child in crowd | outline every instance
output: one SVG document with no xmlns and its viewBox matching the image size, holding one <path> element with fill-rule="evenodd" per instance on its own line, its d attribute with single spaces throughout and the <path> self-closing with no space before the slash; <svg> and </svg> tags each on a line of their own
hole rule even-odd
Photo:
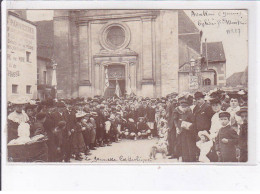
<svg viewBox="0 0 260 194">
<path fill-rule="evenodd" d="M 200 131 L 198 134 L 198 135 L 200 139 L 197 143 L 196 141 L 196 146 L 200 149 L 199 162 L 210 162 L 210 160 L 207 156 L 207 155 L 210 151 L 213 145 L 213 141 L 212 141 L 210 136 L 207 131 Z"/>
<path fill-rule="evenodd" d="M 230 125 L 230 117 L 231 117 L 230 113 L 226 112 L 221 112 L 219 115 L 222 127 L 219 131 L 219 132 L 216 138 L 216 148 L 217 154 L 219 158 L 219 162 L 237 162 L 236 155 L 236 148 L 238 141 L 238 136 L 236 131 Z"/>
<path fill-rule="evenodd" d="M 82 133 L 84 140 L 86 148 L 85 155 L 89 155 L 89 151 L 91 146 L 90 147 L 91 141 L 91 131 L 94 130 L 94 127 L 90 120 L 90 115 L 91 114 L 87 113 L 86 114 L 82 120 Z"/>
<path fill-rule="evenodd" d="M 146 138 L 151 139 L 151 131 L 148 125 L 146 124 L 145 119 L 144 117 L 139 117 L 139 121 L 137 125 L 138 134 L 137 132 L 137 134 L 139 138 Z"/>
</svg>

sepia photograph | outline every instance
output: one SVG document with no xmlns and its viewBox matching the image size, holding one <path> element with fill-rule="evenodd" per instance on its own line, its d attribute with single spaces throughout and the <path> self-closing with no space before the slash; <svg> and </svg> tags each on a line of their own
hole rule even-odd
<svg viewBox="0 0 260 194">
<path fill-rule="evenodd" d="M 246 164 L 248 160 L 248 85 L 248 9 L 36 9 L 6 9 L 6 57 L 6 78 L 7 123 L 4 135 L 6 142 L 8 164 L 30 163 L 79 164 L 205 164 Z"/>
</svg>

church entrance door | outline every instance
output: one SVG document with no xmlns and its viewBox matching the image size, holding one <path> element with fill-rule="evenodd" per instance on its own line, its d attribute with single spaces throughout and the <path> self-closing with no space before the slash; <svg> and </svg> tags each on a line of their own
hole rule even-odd
<svg viewBox="0 0 260 194">
<path fill-rule="evenodd" d="M 115 96 L 116 88 L 117 83 L 120 89 L 120 97 L 125 95 L 126 88 L 125 73 L 125 67 L 124 65 L 116 64 L 106 66 L 107 70 L 105 70 L 105 75 L 104 75 L 108 80 L 109 85 L 105 90 L 104 97 L 107 98 Z"/>
</svg>

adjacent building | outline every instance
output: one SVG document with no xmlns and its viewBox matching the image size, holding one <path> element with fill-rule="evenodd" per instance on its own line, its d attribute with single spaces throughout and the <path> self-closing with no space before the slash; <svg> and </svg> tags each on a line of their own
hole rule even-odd
<svg viewBox="0 0 260 194">
<path fill-rule="evenodd" d="M 36 33 L 36 25 L 29 21 L 20 17 L 15 13 L 9 11 L 7 21 L 7 97 L 10 98 L 17 95 L 26 96 L 31 99 L 37 99 L 37 49 L 36 42 L 37 38 Z"/>
<path fill-rule="evenodd" d="M 41 100 L 50 98 L 54 98 L 55 96 L 54 86 L 52 85 L 53 71 L 53 63 L 54 65 L 53 56 L 53 22 L 52 20 L 50 21 L 39 21 L 34 23 L 37 25 L 37 95 L 38 93 L 37 98 Z"/>
</svg>

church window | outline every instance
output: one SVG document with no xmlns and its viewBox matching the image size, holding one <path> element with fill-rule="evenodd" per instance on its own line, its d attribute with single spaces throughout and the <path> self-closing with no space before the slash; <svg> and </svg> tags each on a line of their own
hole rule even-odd
<svg viewBox="0 0 260 194">
<path fill-rule="evenodd" d="M 115 47 L 119 47 L 124 43 L 125 39 L 125 33 L 123 29 L 121 27 L 117 26 L 113 26 L 109 28 L 107 34 L 107 39 L 108 43 Z"/>
<path fill-rule="evenodd" d="M 123 22 L 120 22 L 116 23 L 109 23 L 105 24 L 101 30 L 100 37 L 100 41 L 101 45 L 104 49 L 112 51 L 121 50 L 126 48 L 130 41 L 130 30 L 128 26 L 124 23 Z"/>
</svg>

